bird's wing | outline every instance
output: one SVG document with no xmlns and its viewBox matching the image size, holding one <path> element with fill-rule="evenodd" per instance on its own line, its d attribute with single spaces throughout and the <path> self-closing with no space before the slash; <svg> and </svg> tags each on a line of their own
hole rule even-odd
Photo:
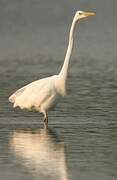
<svg viewBox="0 0 117 180">
<path fill-rule="evenodd" d="M 37 80 L 31 83 L 30 83 L 27 85 L 19 89 L 9 97 L 9 101 L 12 103 L 14 103 L 17 97 L 19 97 L 27 88 L 28 86 L 30 91 L 32 88 L 36 88 L 38 85 L 38 89 L 41 89 L 43 87 L 44 81 L 46 79 L 48 78 L 45 78 L 45 79 L 43 79 Z"/>
<path fill-rule="evenodd" d="M 9 98 L 10 102 L 13 102 L 14 103 L 14 107 L 19 106 L 22 108 L 31 108 L 33 106 L 39 106 L 50 97 L 51 97 L 51 96 L 54 91 L 54 83 L 53 78 L 54 80 L 53 76 L 46 78 L 35 81 L 22 88 L 17 91 Z"/>
<path fill-rule="evenodd" d="M 38 106 L 42 104 L 44 100 L 45 101 L 50 95 L 51 97 L 52 90 L 53 88 L 52 83 L 52 79 L 50 78 L 44 78 L 46 79 L 42 79 L 38 81 L 36 81 L 30 84 L 26 89 L 21 95 L 19 98 L 16 99 L 18 100 L 17 103 L 19 101 L 25 105 L 26 104 L 28 104 L 29 107 L 34 106 Z"/>
</svg>

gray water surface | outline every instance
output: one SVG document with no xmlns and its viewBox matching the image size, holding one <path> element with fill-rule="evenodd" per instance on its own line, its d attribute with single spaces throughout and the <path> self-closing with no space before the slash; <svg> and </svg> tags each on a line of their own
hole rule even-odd
<svg viewBox="0 0 117 180">
<path fill-rule="evenodd" d="M 19 60 L 15 60 L 16 64 L 8 67 L 4 66 L 7 61 L 2 64 L 6 73 L 6 78 L 0 80 L 2 85 L 0 107 L 1 105 L 0 124 L 0 176 L 1 180 L 18 179 L 16 180 L 25 179 L 47 180 L 46 179 L 54 180 L 58 179 L 63 180 L 71 179 L 76 180 L 83 180 L 87 179 L 92 180 L 115 180 L 117 176 L 116 166 L 117 167 L 116 155 L 117 149 L 117 132 L 116 130 L 117 126 L 116 121 L 117 113 L 116 109 L 117 105 L 117 86 L 116 88 L 117 80 L 117 64 L 115 60 L 103 62 L 97 59 L 81 57 L 79 61 L 73 59 L 75 66 L 72 67 L 72 71 L 68 79 L 68 96 L 57 106 L 55 110 L 49 113 L 49 129 L 46 131 L 43 127 L 42 117 L 40 114 L 26 111 L 21 111 L 19 108 L 14 110 L 7 100 L 9 93 L 15 90 L 16 84 L 18 88 L 25 82 L 38 74 L 41 76 L 42 72 L 51 71 L 51 69 L 43 65 L 46 64 L 53 63 L 53 66 L 59 66 L 57 62 L 48 60 L 41 62 L 29 60 L 26 64 L 22 64 Z M 17 71 L 13 71 L 12 68 L 15 69 L 14 66 L 17 67 Z M 19 69 L 21 65 L 23 68 Z"/>
<path fill-rule="evenodd" d="M 31 1 L 27 0 L 17 1 L 19 0 L 1 0 L 0 3 L 0 92 L 0 180 L 117 180 L 117 52 L 117 23 L 116 19 L 117 15 L 117 2 L 114 0 L 89 0 L 71 0 L 67 1 L 49 0 L 50 1 L 35 0 Z M 17 89 L 35 80 L 58 73 L 63 62 L 65 52 L 67 44 L 68 34 L 71 22 L 76 9 L 96 12 L 96 16 L 83 21 L 79 25 L 76 29 L 75 38 L 75 44 L 73 54 L 71 59 L 67 87 L 67 96 L 57 106 L 54 110 L 49 113 L 49 130 L 43 129 L 43 118 L 41 114 L 33 112 L 23 111 L 19 109 L 13 109 L 11 104 L 8 101 L 8 97 Z"/>
</svg>

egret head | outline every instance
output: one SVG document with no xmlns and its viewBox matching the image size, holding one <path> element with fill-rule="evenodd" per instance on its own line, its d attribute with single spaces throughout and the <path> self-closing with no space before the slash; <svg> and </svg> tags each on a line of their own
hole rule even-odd
<svg viewBox="0 0 117 180">
<path fill-rule="evenodd" d="M 77 11 L 75 15 L 75 19 L 78 20 L 79 20 L 86 17 L 90 16 L 94 16 L 96 14 L 92 12 L 78 11 Z"/>
</svg>

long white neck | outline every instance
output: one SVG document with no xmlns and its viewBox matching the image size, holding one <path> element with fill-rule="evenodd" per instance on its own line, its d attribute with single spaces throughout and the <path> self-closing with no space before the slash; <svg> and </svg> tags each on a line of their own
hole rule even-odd
<svg viewBox="0 0 117 180">
<path fill-rule="evenodd" d="M 59 76 L 64 80 L 62 81 L 66 81 L 68 72 L 69 61 L 70 59 L 73 46 L 73 36 L 76 23 L 76 18 L 74 17 L 71 27 L 69 35 L 69 39 L 68 46 L 65 58 L 62 68 L 59 74 Z"/>
</svg>

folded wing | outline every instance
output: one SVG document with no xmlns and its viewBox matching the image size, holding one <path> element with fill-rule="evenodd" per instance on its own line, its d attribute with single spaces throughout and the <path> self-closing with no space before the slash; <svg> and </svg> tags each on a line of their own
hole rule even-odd
<svg viewBox="0 0 117 180">
<path fill-rule="evenodd" d="M 52 96 L 54 89 L 53 80 L 54 79 L 49 77 L 47 78 L 35 81 L 31 83 L 26 86 L 25 86 L 17 91 L 12 95 L 10 96 L 9 101 L 13 103 L 14 103 L 14 107 L 17 107 L 18 106 L 23 109 L 24 108 L 30 109 L 32 107 L 36 107 L 36 108 L 38 107 L 45 101 L 50 97 Z"/>
</svg>

